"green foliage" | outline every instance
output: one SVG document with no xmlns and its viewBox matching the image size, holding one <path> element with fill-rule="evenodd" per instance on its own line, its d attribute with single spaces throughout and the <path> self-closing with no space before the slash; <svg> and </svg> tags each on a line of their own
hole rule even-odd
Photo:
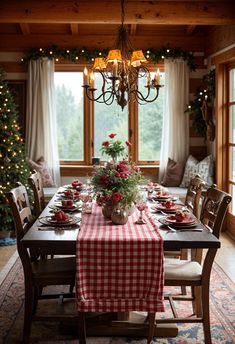
<svg viewBox="0 0 235 344">
<path fill-rule="evenodd" d="M 105 166 L 100 166 L 96 167 L 95 171 L 92 178 L 91 183 L 93 185 L 98 205 L 118 205 L 122 207 L 131 206 L 135 200 L 138 193 L 138 185 L 143 179 L 142 175 L 139 169 L 134 164 L 124 160 L 116 164 L 114 163 L 106 163 Z"/>
<path fill-rule="evenodd" d="M 193 118 L 192 126 L 199 135 L 204 136 L 205 136 L 206 132 L 206 123 L 203 117 L 202 110 L 201 110 L 203 102 L 206 102 L 208 106 L 213 107 L 213 102 L 215 95 L 215 70 L 211 70 L 208 74 L 204 75 L 200 85 L 197 89 L 196 93 L 194 95 L 194 100 L 190 102 L 185 111 L 187 113 L 192 114 Z"/>
<path fill-rule="evenodd" d="M 43 57 L 68 60 L 72 62 L 77 63 L 82 60 L 86 60 L 87 62 L 92 63 L 96 57 L 103 57 L 107 56 L 108 49 L 100 49 L 102 50 L 94 49 L 88 49 L 85 47 L 81 48 L 67 49 L 59 48 L 58 46 L 52 45 L 51 47 L 43 48 L 33 48 L 27 53 L 23 59 L 23 62 L 28 62 L 31 60 L 35 60 Z M 195 59 L 193 53 L 185 51 L 178 47 L 170 47 L 170 45 L 167 45 L 157 49 L 147 49 L 143 52 L 147 58 L 154 63 L 157 63 L 161 61 L 165 58 L 170 58 L 175 59 L 180 58 L 184 59 L 187 63 L 191 71 L 195 70 L 196 66 Z"/>
<path fill-rule="evenodd" d="M 100 149 L 102 153 L 110 157 L 116 162 L 117 158 L 122 156 L 125 154 L 126 146 L 130 145 L 131 144 L 127 141 L 126 140 L 126 145 L 121 141 L 120 140 L 116 140 L 115 138 L 117 134 L 112 133 L 110 134 L 109 135 L 109 139 L 105 141 L 103 141 L 101 149 Z"/>
<path fill-rule="evenodd" d="M 56 100 L 57 122 L 57 132 L 58 142 L 59 156 L 61 160 L 83 160 L 83 112 L 82 101 L 81 99 L 80 104 L 76 105 L 74 97 L 70 90 L 65 87 L 65 84 L 60 86 L 56 87 Z"/>
<path fill-rule="evenodd" d="M 20 132 L 20 128 L 18 124 L 17 110 L 14 101 L 13 97 L 10 92 L 5 78 L 4 72 L 0 70 L 0 231 L 9 231 L 14 229 L 14 224 L 9 205 L 7 203 L 5 195 L 8 191 L 16 186 L 16 182 L 20 182 L 27 186 L 27 180 L 30 174 L 27 162 L 25 156 L 25 146 Z"/>
</svg>

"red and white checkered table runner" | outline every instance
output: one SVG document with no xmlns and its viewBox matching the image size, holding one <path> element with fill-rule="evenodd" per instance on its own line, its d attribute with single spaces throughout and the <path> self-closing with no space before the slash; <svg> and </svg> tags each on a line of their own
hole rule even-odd
<svg viewBox="0 0 235 344">
<path fill-rule="evenodd" d="M 122 312 L 135 311 L 158 312 L 164 311 L 163 298 L 163 240 L 160 235 L 157 227 L 151 219 L 145 214 L 146 224 L 138 225 L 134 223 L 138 219 L 139 213 L 136 211 L 130 216 L 126 225 L 115 225 L 109 220 L 104 217 L 101 212 L 101 208 L 95 205 L 92 214 L 82 215 L 81 228 L 77 240 L 76 288 L 77 310 L 87 312 Z"/>
</svg>

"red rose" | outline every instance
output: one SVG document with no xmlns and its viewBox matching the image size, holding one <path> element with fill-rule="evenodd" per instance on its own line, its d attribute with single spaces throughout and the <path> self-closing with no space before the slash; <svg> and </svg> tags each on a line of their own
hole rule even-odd
<svg viewBox="0 0 235 344">
<path fill-rule="evenodd" d="M 120 177 L 123 179 L 128 179 L 128 175 L 125 173 L 120 173 Z"/>
<path fill-rule="evenodd" d="M 109 147 L 109 141 L 104 141 L 103 140 L 102 145 L 107 147 L 108 145 Z"/>
<path fill-rule="evenodd" d="M 110 138 L 113 138 L 118 134 L 112 133 L 108 135 Z"/>
<path fill-rule="evenodd" d="M 131 147 L 133 145 L 128 141 L 125 142 L 128 147 Z"/>
<path fill-rule="evenodd" d="M 107 176 L 101 176 L 100 179 L 101 184 L 106 185 L 109 183 L 109 177 Z"/>
<path fill-rule="evenodd" d="M 114 175 L 115 177 L 120 178 L 120 176 L 121 176 L 119 172 L 116 172 Z"/>
<path fill-rule="evenodd" d="M 121 195 L 119 192 L 114 192 L 111 197 L 111 199 L 113 203 L 117 203 L 121 200 L 123 199 L 122 193 Z"/>
</svg>

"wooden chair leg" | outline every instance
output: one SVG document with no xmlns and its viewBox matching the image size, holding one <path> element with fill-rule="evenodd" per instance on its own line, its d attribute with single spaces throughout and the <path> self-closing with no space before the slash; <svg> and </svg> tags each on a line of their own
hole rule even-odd
<svg viewBox="0 0 235 344">
<path fill-rule="evenodd" d="M 205 344 L 212 344 L 211 336 L 210 323 L 209 304 L 209 282 L 208 285 L 203 287 L 202 290 L 202 297 L 203 303 L 202 301 L 203 319 L 203 327 L 205 340 Z"/>
<path fill-rule="evenodd" d="M 79 335 L 78 333 L 79 344 L 86 344 L 86 330 L 85 317 L 85 313 L 83 312 L 79 312 L 78 323 L 78 327 Z"/>
<path fill-rule="evenodd" d="M 23 336 L 23 341 L 22 339 L 23 344 L 27 344 L 31 342 L 30 341 L 31 321 L 32 317 L 34 308 L 35 290 L 33 287 L 31 288 L 26 285 L 25 286 L 25 298 L 24 313 L 24 317 Z"/>
<path fill-rule="evenodd" d="M 149 328 L 148 333 L 147 344 L 150 344 L 153 338 L 155 326 L 155 313 L 148 313 Z"/>
<path fill-rule="evenodd" d="M 193 307 L 194 314 L 198 317 L 202 317 L 203 316 L 202 305 L 202 301 L 201 288 L 200 286 L 196 287 L 198 286 L 194 287 L 191 287 L 191 292 L 194 299 L 192 303 Z"/>
</svg>

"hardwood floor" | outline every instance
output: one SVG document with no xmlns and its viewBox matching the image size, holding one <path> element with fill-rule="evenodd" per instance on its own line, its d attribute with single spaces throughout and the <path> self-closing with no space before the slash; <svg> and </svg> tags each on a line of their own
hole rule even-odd
<svg viewBox="0 0 235 344">
<path fill-rule="evenodd" d="M 218 251 L 215 260 L 222 268 L 234 283 L 235 283 L 235 270 L 234 266 L 235 252 L 235 241 L 230 238 L 226 233 L 222 233 L 220 239 L 221 237 L 221 247 Z M 16 252 L 16 245 L 11 245 L 13 246 L 8 246 L 0 247 L 0 276 L 5 272 L 7 264 L 11 258 L 12 262 L 17 254 L 13 254 Z"/>
</svg>

